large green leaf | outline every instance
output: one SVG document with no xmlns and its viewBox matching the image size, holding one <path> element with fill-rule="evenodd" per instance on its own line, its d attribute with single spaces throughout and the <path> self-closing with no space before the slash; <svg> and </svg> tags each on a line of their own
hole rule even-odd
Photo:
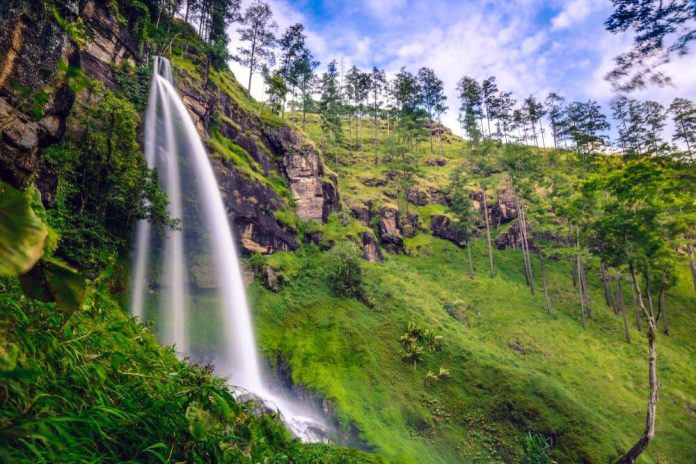
<svg viewBox="0 0 696 464">
<path fill-rule="evenodd" d="M 42 255 L 48 231 L 46 226 L 36 214 L 31 206 L 31 199 L 25 194 L 4 183 L 0 182 L 0 275 L 11 275 L 20 274 L 32 268 Z"/>
<path fill-rule="evenodd" d="M 55 302 L 64 313 L 72 313 L 78 308 L 84 297 L 86 289 L 86 282 L 84 277 L 64 263 L 54 258 L 44 258 L 33 268 L 28 272 L 20 276 L 20 283 L 23 291 L 28 297 L 47 302 Z"/>
</svg>

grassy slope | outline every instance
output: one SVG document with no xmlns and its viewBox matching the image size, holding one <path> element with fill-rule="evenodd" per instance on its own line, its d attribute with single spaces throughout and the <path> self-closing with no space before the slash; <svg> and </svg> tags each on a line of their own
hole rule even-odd
<svg viewBox="0 0 696 464">
<path fill-rule="evenodd" d="M 419 235 L 406 243 L 410 256 L 389 256 L 384 264 L 367 264 L 368 291 L 377 303 L 371 310 L 357 301 L 334 298 L 325 279 L 325 260 L 322 252 L 308 248 L 294 254 L 281 254 L 268 258 L 272 264 L 295 278 L 277 295 L 254 283 L 252 293 L 262 349 L 270 355 L 278 352 L 289 359 L 295 379 L 335 399 L 342 419 L 356 422 L 366 440 L 394 462 L 484 462 L 514 459 L 520 442 L 528 430 L 554 438 L 554 457 L 560 462 L 607 462 L 629 447 L 642 431 L 647 394 L 647 353 L 645 340 L 632 324 L 633 344 L 624 343 L 622 323 L 603 302 L 596 262 L 588 267 L 594 313 L 587 331 L 581 331 L 577 293 L 571 283 L 568 262 L 548 263 L 555 315 L 547 317 L 541 295 L 532 296 L 523 281 L 521 255 L 515 251 L 496 251 L 497 277 L 488 279 L 484 242 L 473 243 L 477 272 L 474 281 L 466 278 L 466 252 L 428 235 Z M 696 455 L 696 422 L 693 416 L 696 375 L 693 366 L 694 297 L 687 268 L 683 267 L 678 286 L 668 293 L 672 334 L 657 341 L 662 389 L 658 415 L 658 434 L 642 462 L 690 462 Z M 342 196 L 347 205 L 356 206 L 370 200 L 385 203 L 391 200 L 382 193 L 392 187 L 366 187 L 360 180 L 382 176 L 383 165 L 374 166 L 372 153 L 350 153 L 339 147 L 340 164 L 330 166 L 338 173 Z M 444 336 L 444 349 L 439 353 L 427 353 L 425 362 L 417 368 L 401 362 L 399 338 L 411 320 Z M 450 134 L 446 149 L 446 167 L 424 167 L 418 184 L 443 188 L 465 144 Z M 426 371 L 450 368 L 452 378 L 428 387 L 423 383 Z M 443 309 L 443 303 L 455 301 L 465 308 L 468 324 L 454 319 Z M 319 140 L 314 116 L 304 132 Z M 423 217 L 439 207 L 413 208 Z M 625 297 L 630 308 L 630 292 Z"/>
</svg>

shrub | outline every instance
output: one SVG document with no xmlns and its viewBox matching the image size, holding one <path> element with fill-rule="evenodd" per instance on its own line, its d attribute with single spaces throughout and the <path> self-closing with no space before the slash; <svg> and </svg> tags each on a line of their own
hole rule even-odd
<svg viewBox="0 0 696 464">
<path fill-rule="evenodd" d="M 362 298 L 363 294 L 363 278 L 361 260 L 361 254 L 357 246 L 353 243 L 349 241 L 343 241 L 338 243 L 330 250 L 329 254 L 330 268 L 327 274 L 331 288 L 337 296 L 353 298 Z"/>
</svg>

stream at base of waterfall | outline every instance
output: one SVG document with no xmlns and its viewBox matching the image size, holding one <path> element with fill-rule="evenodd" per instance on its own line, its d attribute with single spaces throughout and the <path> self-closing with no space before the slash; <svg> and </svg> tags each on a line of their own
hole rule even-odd
<svg viewBox="0 0 696 464">
<path fill-rule="evenodd" d="M 193 122 L 174 85 L 174 77 L 170 62 L 163 57 L 154 57 L 153 74 L 145 121 L 144 149 L 147 166 L 157 169 L 161 186 L 168 195 L 170 217 L 179 221 L 178 227 L 165 231 L 155 231 L 146 220 L 138 222 L 136 232 L 131 303 L 131 313 L 142 320 L 153 321 L 160 341 L 164 344 L 173 345 L 181 357 L 200 365 L 213 365 L 216 374 L 228 379 L 240 400 L 256 399 L 262 408 L 278 411 L 292 433 L 305 442 L 330 442 L 334 433 L 318 407 L 302 403 L 278 383 L 266 380 L 259 361 L 251 317 L 232 231 L 208 155 Z"/>
</svg>

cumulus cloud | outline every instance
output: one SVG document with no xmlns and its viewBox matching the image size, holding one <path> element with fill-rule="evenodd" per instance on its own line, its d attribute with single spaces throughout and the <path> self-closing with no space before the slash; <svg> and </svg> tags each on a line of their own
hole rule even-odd
<svg viewBox="0 0 696 464">
<path fill-rule="evenodd" d="M 559 14 L 552 19 L 552 30 L 557 31 L 577 24 L 585 19 L 596 10 L 606 6 L 608 2 L 607 0 L 572 0 L 567 4 Z"/>
</svg>

